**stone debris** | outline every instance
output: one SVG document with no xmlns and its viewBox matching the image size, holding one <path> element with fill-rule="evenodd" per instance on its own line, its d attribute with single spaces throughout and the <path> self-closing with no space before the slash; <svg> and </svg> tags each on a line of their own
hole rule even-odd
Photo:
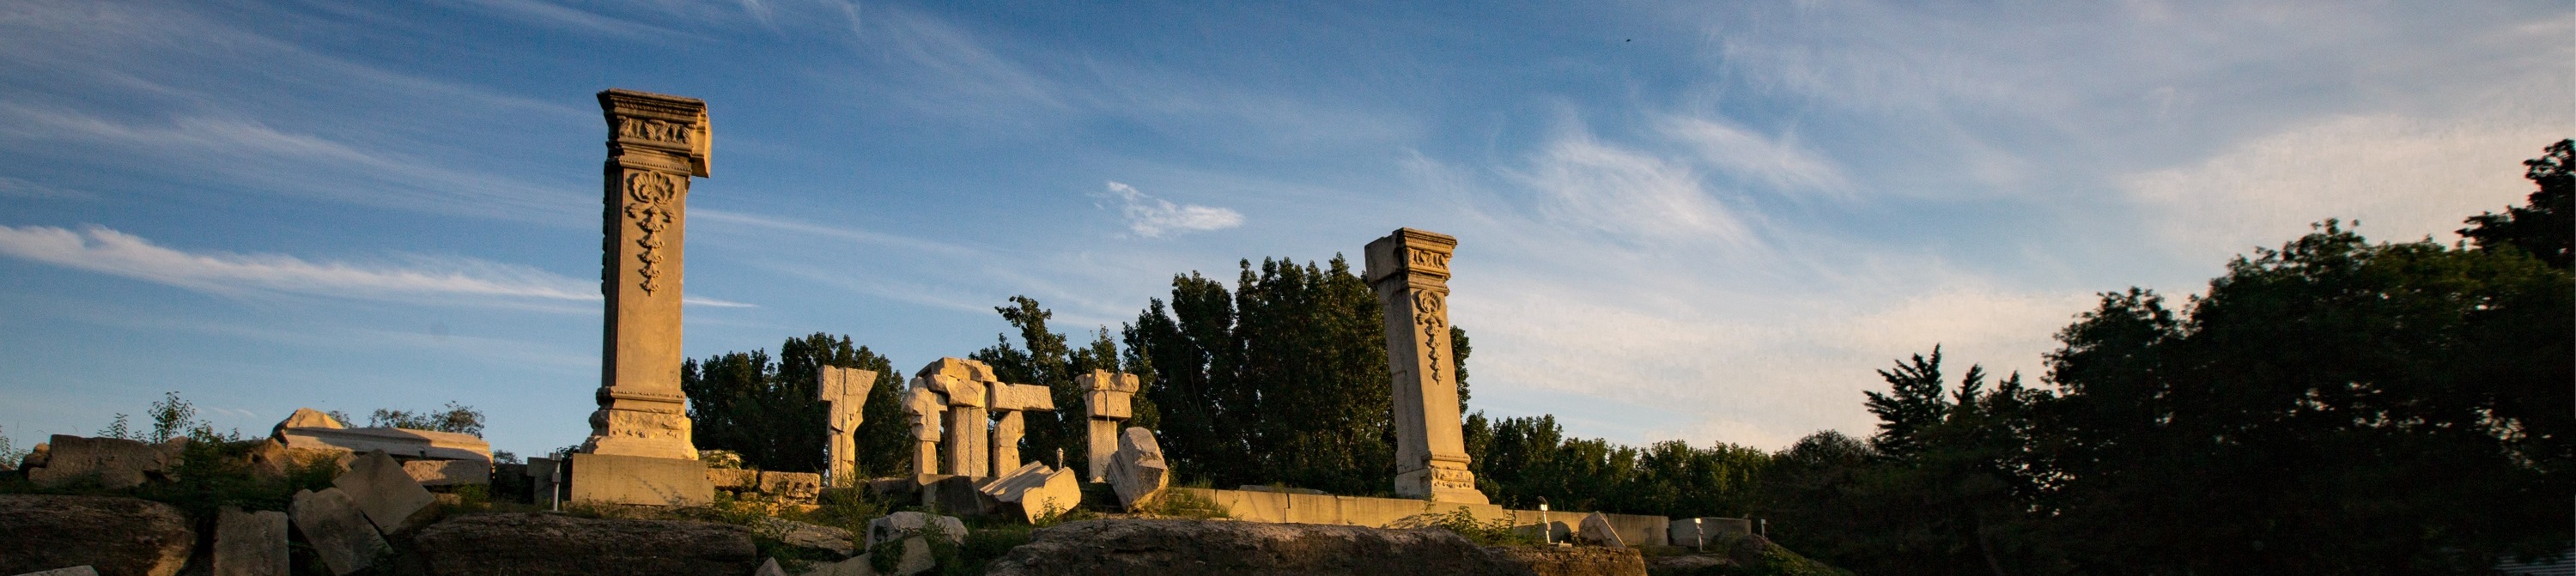
<svg viewBox="0 0 2576 576">
<path fill-rule="evenodd" d="M 754 572 L 752 576 L 788 576 L 773 557 L 765 560 Z"/>
<path fill-rule="evenodd" d="M 333 480 L 333 486 L 345 494 L 382 533 L 388 535 L 398 534 L 426 522 L 434 511 L 431 507 L 437 499 L 408 473 L 403 465 L 382 452 L 370 452 L 357 457 L 351 464 L 350 469 Z"/>
<path fill-rule="evenodd" d="M 167 576 L 177 574 L 195 550 L 199 539 L 195 522 L 175 506 L 133 498 L 101 496 L 0 495 L 0 574 L 44 573 L 68 567 L 89 567 L 76 573 Z"/>
<path fill-rule="evenodd" d="M 998 576 L 1125 574 L 1332 574 L 1362 575 L 1441 574 L 1645 575 L 1642 562 L 1635 550 L 1569 549 L 1564 552 L 1536 547 L 1484 548 L 1450 531 L 1434 529 L 1392 530 L 1356 526 L 1184 520 L 1103 519 L 1072 522 L 1036 531 L 1029 543 L 1015 548 L 986 567 L 986 575 Z"/>
<path fill-rule="evenodd" d="M 760 472 L 756 470 L 711 468 L 706 471 L 707 478 L 714 488 L 720 490 L 737 491 L 756 490 L 760 489 Z"/>
<path fill-rule="evenodd" d="M 114 490 L 133 488 L 149 480 L 167 479 L 173 462 L 177 461 L 187 442 L 186 438 L 174 438 L 162 445 L 116 438 L 93 438 L 65 435 L 53 435 L 50 442 L 41 446 L 45 454 L 39 462 L 31 453 L 30 462 L 36 463 L 25 471 L 29 480 L 41 486 L 57 487 L 93 478 L 103 487 Z"/>
<path fill-rule="evenodd" d="M 286 513 L 274 511 L 247 512 L 227 505 L 219 510 L 212 561 L 214 576 L 287 576 L 290 572 L 289 539 L 289 520 Z"/>
<path fill-rule="evenodd" d="M 813 502 L 822 490 L 823 475 L 813 473 L 779 472 L 763 471 L 759 473 L 758 488 L 761 492 L 803 502 Z"/>
<path fill-rule="evenodd" d="M 873 549 L 876 545 L 899 538 L 903 538 L 926 534 L 934 527 L 938 533 L 953 543 L 962 544 L 967 530 L 959 518 L 909 511 L 893 513 L 873 520 L 869 523 L 867 547 Z"/>
<path fill-rule="evenodd" d="M 757 520 L 758 526 L 756 531 L 775 534 L 780 541 L 793 546 L 831 551 L 843 557 L 858 553 L 853 534 L 846 529 L 781 519 L 773 517 L 762 517 Z"/>
<path fill-rule="evenodd" d="M 324 449 L 292 449 L 274 438 L 256 445 L 246 456 L 252 473 L 255 477 L 271 480 L 283 478 L 295 469 L 316 466 L 333 466 L 333 476 L 345 472 L 349 463 L 356 455 L 351 451 L 335 447 Z"/>
<path fill-rule="evenodd" d="M 1048 387 L 1040 385 L 995 383 L 987 387 L 990 397 L 988 404 L 990 408 L 997 410 L 1016 410 L 1020 411 L 1039 410 L 1054 411 L 1055 407 Z"/>
<path fill-rule="evenodd" d="M 460 460 L 416 460 L 401 463 L 404 472 L 415 481 L 424 486 L 490 485 L 494 464 L 484 461 Z"/>
<path fill-rule="evenodd" d="M 47 464 L 50 451 L 50 443 L 38 443 L 31 448 L 29 453 L 22 457 L 19 467 L 21 470 L 42 467 Z"/>
<path fill-rule="evenodd" d="M 570 485 L 568 501 L 585 501 L 605 503 L 657 506 L 685 506 L 706 505 L 713 501 L 714 489 L 709 480 L 705 464 L 699 461 L 645 456 L 627 456 L 603 454 L 571 454 L 568 481 Z"/>
<path fill-rule="evenodd" d="M 1585 544 L 1614 548 L 1626 548 L 1627 546 L 1622 538 L 1611 524 L 1607 517 L 1598 512 L 1587 514 L 1581 521 L 1575 538 Z"/>
<path fill-rule="evenodd" d="M 368 568 L 379 557 L 391 549 L 375 526 L 371 524 L 359 506 L 340 488 L 334 487 L 320 491 L 302 490 L 294 496 L 289 512 L 295 526 L 333 575 L 344 575 Z"/>
<path fill-rule="evenodd" d="M 984 494 L 1003 504 L 1004 511 L 1016 511 L 1017 516 L 1032 523 L 1050 514 L 1061 514 L 1079 507 L 1081 494 L 1079 479 L 1069 470 L 1053 469 L 1042 463 L 1032 462 L 998 478 L 978 489 Z"/>
<path fill-rule="evenodd" d="M 1107 479 L 1118 496 L 1122 507 L 1133 510 L 1142 502 L 1168 486 L 1170 473 L 1156 439 L 1151 431 L 1141 427 L 1129 427 L 1121 436 L 1118 449 L 1111 457 L 1111 464 L 1107 472 Z"/>
</svg>

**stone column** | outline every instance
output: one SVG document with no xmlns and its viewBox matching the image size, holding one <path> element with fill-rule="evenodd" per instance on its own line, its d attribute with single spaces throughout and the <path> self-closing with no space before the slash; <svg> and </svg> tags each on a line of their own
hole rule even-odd
<svg viewBox="0 0 2576 576">
<path fill-rule="evenodd" d="M 948 404 L 942 395 L 921 385 L 921 381 L 917 379 L 906 396 L 904 407 L 912 419 L 912 436 L 915 441 L 913 461 L 913 473 L 917 476 L 935 475 L 940 472 L 937 445 L 942 436 L 942 417 Z"/>
<path fill-rule="evenodd" d="M 1398 438 L 1395 491 L 1398 495 L 1439 501 L 1484 504 L 1488 498 L 1476 489 L 1464 448 L 1446 306 L 1449 259 L 1456 244 L 1455 237 L 1404 227 L 1366 245 L 1366 279 L 1375 290 L 1384 309 L 1388 355 L 1393 383 L 1393 422 Z"/>
<path fill-rule="evenodd" d="M 940 392 L 947 403 L 947 426 L 942 439 L 946 474 L 975 477 L 990 476 L 990 419 L 988 415 L 989 385 L 998 384 L 989 367 L 979 362 L 951 357 L 935 361 L 917 372 L 914 386 Z"/>
<path fill-rule="evenodd" d="M 1089 374 L 1076 376 L 1077 387 L 1085 391 L 1086 417 L 1088 426 L 1087 477 L 1094 482 L 1105 482 L 1111 458 L 1118 446 L 1118 436 L 1121 424 L 1132 416 L 1132 397 L 1140 388 L 1139 377 L 1133 374 L 1115 373 L 1104 370 L 1096 370 Z"/>
<path fill-rule="evenodd" d="M 1055 407 L 1049 389 L 1045 386 L 994 382 L 986 385 L 990 396 L 987 406 L 996 413 L 996 422 L 992 433 L 990 470 L 999 473 L 1018 469 L 1023 465 L 1018 446 L 1025 433 L 1023 412 L 1035 410 L 1052 411 Z"/>
<path fill-rule="evenodd" d="M 615 89 L 597 94 L 610 129 L 606 164 L 602 290 L 606 303 L 601 387 L 595 396 L 600 408 L 590 416 L 592 431 L 581 450 L 590 454 L 695 460 L 698 455 L 693 445 L 680 383 L 685 220 L 685 204 L 691 176 L 707 176 L 711 133 L 703 101 L 694 99 Z"/>
<path fill-rule="evenodd" d="M 856 456 L 854 434 L 864 418 L 863 407 L 876 380 L 876 373 L 872 371 L 824 365 L 819 372 L 817 386 L 819 400 L 825 403 L 829 414 L 827 428 L 829 433 L 827 469 L 824 479 L 827 485 L 838 486 L 853 481 Z"/>
</svg>

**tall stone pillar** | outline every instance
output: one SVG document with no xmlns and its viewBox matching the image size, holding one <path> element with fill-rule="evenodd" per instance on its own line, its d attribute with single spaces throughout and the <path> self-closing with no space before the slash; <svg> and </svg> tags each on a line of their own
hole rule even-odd
<svg viewBox="0 0 2576 576">
<path fill-rule="evenodd" d="M 1094 370 L 1091 374 L 1077 375 L 1076 380 L 1077 387 L 1085 392 L 1086 418 L 1088 426 L 1087 477 L 1094 482 L 1105 482 L 1111 456 L 1117 449 L 1120 424 L 1132 416 L 1132 396 L 1140 390 L 1140 380 L 1135 374 L 1115 373 L 1105 370 Z"/>
<path fill-rule="evenodd" d="M 632 504 L 677 505 L 709 502 L 713 494 L 694 446 L 680 383 L 685 222 L 685 207 L 691 176 L 707 176 L 711 133 L 703 101 L 613 88 L 597 95 L 608 125 L 608 158 L 604 165 L 603 261 L 601 289 L 605 299 L 602 381 L 595 397 L 599 407 L 589 418 L 592 432 L 572 459 L 571 491 L 573 499 Z"/>
<path fill-rule="evenodd" d="M 1404 227 L 1366 245 L 1366 280 L 1375 290 L 1385 313 L 1387 348 L 1393 386 L 1393 420 L 1398 440 L 1395 491 L 1399 496 L 1425 498 L 1440 502 L 1487 503 L 1487 497 L 1477 490 L 1464 448 L 1446 306 L 1449 273 L 1448 262 L 1456 244 L 1455 237 Z"/>
<path fill-rule="evenodd" d="M 606 164 L 602 294 L 607 299 L 601 387 L 595 396 L 600 408 L 589 418 L 593 430 L 583 447 L 584 453 L 696 460 L 680 382 L 685 221 L 685 204 L 691 176 L 708 176 L 709 126 L 704 104 L 701 100 L 615 89 L 597 94 L 610 128 Z"/>
<path fill-rule="evenodd" d="M 1000 384 L 988 366 L 980 362 L 950 357 L 938 359 L 917 372 L 913 387 L 938 392 L 947 405 L 946 428 L 942 437 L 945 474 L 975 477 L 990 476 L 991 439 L 989 435 L 991 423 L 987 407 L 991 401 L 989 387 Z"/>
<path fill-rule="evenodd" d="M 827 485 L 840 486 L 854 481 L 856 454 L 854 434 L 864 418 L 864 406 L 876 380 L 876 371 L 823 365 L 817 375 L 818 400 L 826 404 L 828 413 L 827 428 L 829 435 L 825 481 Z"/>
</svg>

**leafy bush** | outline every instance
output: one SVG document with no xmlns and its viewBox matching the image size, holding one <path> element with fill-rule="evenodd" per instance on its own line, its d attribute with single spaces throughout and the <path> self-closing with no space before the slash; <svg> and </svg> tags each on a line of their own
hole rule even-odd
<svg viewBox="0 0 2576 576">
<path fill-rule="evenodd" d="M 1510 517 L 1498 517 L 1489 521 L 1479 520 L 1466 507 L 1457 507 L 1445 512 L 1432 511 L 1432 504 L 1426 503 L 1424 513 L 1399 519 L 1386 526 L 1392 529 L 1438 528 L 1458 534 L 1479 545 L 1486 546 L 1519 545 L 1540 545 L 1539 539 L 1515 530 Z"/>
</svg>

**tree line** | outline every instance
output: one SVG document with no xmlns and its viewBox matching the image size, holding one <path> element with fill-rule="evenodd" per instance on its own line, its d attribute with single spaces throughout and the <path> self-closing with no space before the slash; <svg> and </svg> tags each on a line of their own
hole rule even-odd
<svg viewBox="0 0 2576 576">
<path fill-rule="evenodd" d="M 1823 430 L 1780 450 L 1664 442 L 1641 447 L 1567 436 L 1552 416 L 1494 418 L 1469 412 L 1464 435 L 1480 487 L 1500 505 L 1685 516 L 1765 518 L 1775 540 L 1812 557 L 1867 574 L 2070 574 L 2483 573 L 2500 557 L 2565 551 L 2576 486 L 2576 276 L 2571 276 L 2570 141 L 2559 141 L 2525 166 L 2537 188 L 2524 205 L 2468 218 L 2459 242 L 2372 242 L 2331 219 L 2300 239 L 2234 259 L 2204 292 L 2175 301 L 2143 288 L 2109 293 L 2062 331 L 2036 382 L 1971 366 L 1955 374 L 1938 345 L 1877 372 L 1888 388 L 1858 398 L 1880 421 L 1867 439 Z M 1168 459 L 1186 482 L 1296 486 L 1352 495 L 1388 495 L 1394 470 L 1382 320 L 1371 290 L 1339 255 L 1323 265 L 1280 258 L 1241 262 L 1233 287 L 1192 272 L 1115 331 L 1097 330 L 1082 347 L 1047 325 L 1051 312 L 1021 296 L 995 310 L 1017 333 L 969 356 L 991 364 L 1006 381 L 1050 386 L 1060 410 L 1030 415 L 1023 453 L 1042 460 L 1063 449 L 1069 466 L 1082 466 L 1083 427 L 1073 375 L 1104 368 L 1140 374 L 1146 383 L 1133 425 L 1157 429 Z M 864 470 L 891 476 L 909 467 L 894 389 L 905 376 L 849 339 L 817 334 L 787 341 L 775 361 L 759 350 L 692 361 L 684 372 L 700 447 L 735 450 L 762 468 L 809 470 L 821 467 L 822 413 L 811 404 L 813 368 L 827 363 L 880 371 L 860 436 Z M 1462 412 L 1468 395 L 1469 337 L 1453 326 Z"/>
</svg>

